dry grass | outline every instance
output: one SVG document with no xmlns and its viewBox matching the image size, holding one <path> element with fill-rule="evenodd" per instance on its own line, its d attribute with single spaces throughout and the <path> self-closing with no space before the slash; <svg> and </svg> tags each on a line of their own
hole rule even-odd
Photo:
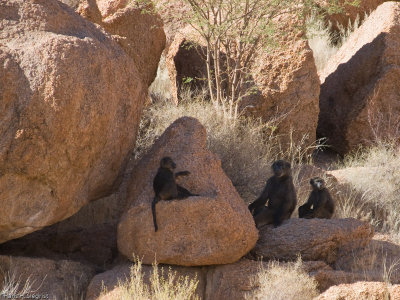
<svg viewBox="0 0 400 300">
<path fill-rule="evenodd" d="M 29 277 L 25 282 L 21 282 L 21 279 L 16 277 L 15 273 L 11 271 L 4 274 L 4 278 L 2 283 L 2 287 L 0 291 L 0 298 L 9 299 L 13 297 L 23 298 L 27 298 L 31 295 L 35 293 L 37 289 L 35 291 L 32 287 L 34 283 Z"/>
<path fill-rule="evenodd" d="M 311 49 L 312 49 L 316 65 L 318 72 L 322 71 L 325 67 L 331 57 L 335 54 L 348 38 L 361 24 L 359 16 L 358 16 L 353 24 L 349 22 L 348 26 L 345 27 L 338 25 L 339 31 L 337 34 L 332 31 L 332 24 L 328 23 L 328 25 L 323 19 L 318 18 L 314 15 L 315 16 L 310 16 L 307 20 L 307 30 L 306 35 Z M 364 20 L 368 17 L 366 14 Z"/>
<path fill-rule="evenodd" d="M 145 110 L 142 119 L 135 154 L 137 158 L 145 153 L 170 124 L 182 116 L 189 116 L 197 118 L 207 129 L 207 146 L 214 153 L 218 155 L 222 162 L 222 167 L 242 197 L 247 202 L 254 201 L 261 191 L 270 175 L 270 166 L 275 159 L 285 159 L 295 165 L 310 161 L 310 151 L 317 145 L 308 145 L 303 142 L 296 144 L 294 143 L 286 150 L 281 147 L 279 137 L 273 134 L 274 125 L 247 118 L 232 117 L 221 108 L 215 106 L 209 102 L 204 100 L 206 96 L 202 93 L 195 94 L 187 92 L 183 96 L 184 100 L 177 106 L 167 101 L 160 101 L 152 105 Z"/>
<path fill-rule="evenodd" d="M 166 275 L 163 269 L 160 270 L 156 264 L 153 265 L 153 269 L 150 276 L 149 283 L 146 283 L 145 277 L 140 260 L 137 260 L 135 264 L 131 267 L 129 278 L 123 282 L 119 281 L 118 288 L 121 292 L 118 294 L 119 300 L 130 300 L 132 299 L 139 300 L 196 300 L 200 299 L 196 294 L 196 290 L 198 283 L 197 278 L 191 279 L 187 276 L 177 276 L 177 274 L 169 269 Z"/>
<path fill-rule="evenodd" d="M 250 294 L 248 295 L 247 299 L 268 300 L 305 300 L 312 299 L 318 295 L 317 284 L 314 278 L 310 277 L 302 268 L 302 262 L 300 258 L 294 263 L 290 263 L 282 264 L 276 261 L 270 261 L 266 270 L 261 263 L 261 269 L 254 277 L 255 284 L 258 288 Z"/>
<path fill-rule="evenodd" d="M 339 168 L 345 168 L 344 178 L 350 185 L 356 197 L 353 203 L 347 203 L 347 210 L 351 212 L 360 211 L 365 215 L 369 214 L 368 219 L 377 229 L 390 234 L 394 237 L 400 237 L 400 149 L 394 143 L 386 143 L 377 145 L 346 156 Z"/>
</svg>

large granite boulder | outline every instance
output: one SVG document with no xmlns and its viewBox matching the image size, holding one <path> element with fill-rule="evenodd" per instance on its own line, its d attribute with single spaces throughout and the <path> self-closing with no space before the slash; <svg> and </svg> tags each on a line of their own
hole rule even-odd
<svg viewBox="0 0 400 300">
<path fill-rule="evenodd" d="M 329 300 L 344 299 L 348 300 L 369 299 L 379 300 L 392 299 L 400 299 L 400 285 L 391 285 L 387 283 L 383 282 L 365 282 L 362 281 L 351 284 L 344 284 L 333 286 L 326 291 L 314 299 L 319 300 Z"/>
<path fill-rule="evenodd" d="M 206 148 L 206 130 L 195 118 L 183 117 L 174 122 L 155 143 L 149 152 L 138 164 L 132 174 L 132 180 L 128 194 L 128 200 L 131 204 L 130 208 L 124 213 L 118 226 L 118 245 L 119 251 L 130 259 L 135 255 L 142 259 L 144 264 L 151 264 L 156 260 L 161 263 L 189 266 L 233 263 L 253 248 L 258 238 L 258 234 L 252 216 L 230 181 L 221 168 L 221 161 Z M 169 156 L 177 163 L 177 171 L 189 170 L 191 174 L 181 179 L 178 183 L 193 193 L 201 195 L 181 200 L 161 201 L 156 206 L 159 231 L 155 233 L 153 223 L 151 205 L 154 195 L 152 183 L 159 166 L 160 159 L 165 156 Z"/>
<path fill-rule="evenodd" d="M 160 17 L 153 12 L 153 7 L 148 3 L 138 1 L 118 0 L 85 0 L 80 5 L 77 10 L 81 15 L 104 28 L 118 43 L 133 60 L 140 73 L 145 84 L 150 85 L 156 77 L 157 69 L 160 59 L 161 54 L 165 46 L 166 38 L 163 28 L 163 23 Z"/>
<path fill-rule="evenodd" d="M 400 2 L 385 2 L 376 9 L 366 20 L 349 38 L 346 42 L 330 60 L 328 64 L 321 74 L 320 112 L 317 133 L 318 137 L 328 137 L 327 142 L 333 149 L 342 154 L 352 150 L 356 150 L 360 145 L 368 145 L 368 143 L 387 138 L 398 138 L 398 132 L 400 124 L 400 90 L 397 84 L 400 80 L 400 58 L 398 54 L 400 41 Z"/>
<path fill-rule="evenodd" d="M 259 118 L 266 122 L 271 122 L 276 127 L 275 132 L 279 137 L 285 148 L 293 144 L 307 146 L 315 142 L 319 110 L 318 106 L 320 89 L 320 83 L 312 51 L 307 41 L 302 38 L 302 34 L 298 30 L 292 16 L 286 16 L 279 21 L 284 28 L 285 34 L 276 36 L 277 46 L 271 49 L 260 51 L 256 54 L 251 70 L 252 76 L 259 93 L 254 95 L 250 95 L 242 100 L 239 107 L 244 114 Z"/>
<path fill-rule="evenodd" d="M 319 260 L 324 261 L 330 264 L 337 260 L 339 251 L 342 253 L 349 252 L 366 245 L 370 242 L 374 232 L 373 228 L 368 224 L 355 219 L 290 219 L 277 228 L 270 225 L 265 226 L 260 229 L 260 237 L 255 247 L 252 252 L 257 256 L 261 256 L 265 259 L 295 260 L 300 253 L 303 260 Z"/>
<path fill-rule="evenodd" d="M 81 17 L 65 4 L 54 0 L 9 0 L 0 2 L 0 194 L 0 242 L 16 238 L 69 217 L 90 201 L 102 197 L 112 189 L 128 152 L 134 145 L 146 91 L 133 61 L 109 36 Z"/>
</svg>

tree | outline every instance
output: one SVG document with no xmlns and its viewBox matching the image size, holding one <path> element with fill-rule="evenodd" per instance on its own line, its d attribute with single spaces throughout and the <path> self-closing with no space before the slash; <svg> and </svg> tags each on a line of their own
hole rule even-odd
<svg viewBox="0 0 400 300">
<path fill-rule="evenodd" d="M 204 42 L 205 49 L 204 57 L 207 69 L 207 82 L 211 101 L 217 105 L 229 103 L 230 109 L 241 99 L 254 91 L 254 83 L 252 79 L 250 70 L 256 54 L 260 51 L 266 51 L 274 45 L 279 36 L 285 34 L 286 27 L 280 23 L 280 17 L 283 16 L 296 19 L 298 24 L 296 28 L 303 31 L 306 17 L 316 10 L 322 10 L 316 5 L 315 0 L 177 0 L 189 6 L 190 11 L 185 20 L 198 34 Z M 332 0 L 324 3 L 323 10 L 330 13 L 338 13 L 343 5 L 359 1 Z"/>
</svg>

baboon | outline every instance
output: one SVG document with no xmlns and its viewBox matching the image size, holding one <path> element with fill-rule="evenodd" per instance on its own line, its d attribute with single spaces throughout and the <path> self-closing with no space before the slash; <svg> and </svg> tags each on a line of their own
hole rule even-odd
<svg viewBox="0 0 400 300">
<path fill-rule="evenodd" d="M 258 228 L 266 224 L 274 224 L 275 227 L 279 226 L 284 220 L 289 219 L 296 206 L 297 202 L 296 192 L 293 183 L 291 173 L 291 167 L 290 163 L 282 160 L 277 160 L 272 164 L 272 168 L 274 175 L 268 179 L 265 187 L 262 193 L 254 202 L 249 205 L 249 209 L 252 213 L 257 227 Z M 268 199 L 269 199 L 267 207 L 265 205 Z"/>
<path fill-rule="evenodd" d="M 335 204 L 328 190 L 325 186 L 325 183 L 323 179 L 319 177 L 313 177 L 310 181 L 313 190 L 311 192 L 309 196 L 308 201 L 303 205 L 298 208 L 299 218 L 304 218 L 308 219 L 315 218 L 321 218 L 330 219 L 334 212 Z"/>
<path fill-rule="evenodd" d="M 190 174 L 190 171 L 185 171 L 174 173 L 176 166 L 175 162 L 169 157 L 163 157 L 160 162 L 160 166 L 155 177 L 153 181 L 153 187 L 155 194 L 155 196 L 152 202 L 152 210 L 155 232 L 159 231 L 156 219 L 156 204 L 161 200 L 183 199 L 192 196 L 199 196 L 189 192 L 188 190 L 180 186 L 176 183 L 175 179 L 181 176 L 186 176 Z"/>
</svg>

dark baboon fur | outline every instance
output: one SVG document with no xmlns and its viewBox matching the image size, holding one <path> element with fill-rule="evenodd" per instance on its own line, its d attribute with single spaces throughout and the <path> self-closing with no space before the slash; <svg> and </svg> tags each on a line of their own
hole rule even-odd
<svg viewBox="0 0 400 300">
<path fill-rule="evenodd" d="M 190 171 L 185 171 L 174 173 L 176 166 L 175 162 L 169 157 L 163 157 L 160 162 L 160 166 L 155 177 L 153 181 L 153 187 L 155 194 L 155 196 L 152 202 L 152 209 L 153 219 L 155 231 L 157 231 L 158 227 L 156 219 L 156 204 L 161 200 L 183 199 L 192 196 L 198 196 L 191 193 L 186 189 L 182 187 L 177 184 L 175 179 L 181 176 L 186 176 L 190 174 Z"/>
<path fill-rule="evenodd" d="M 299 218 L 308 218 L 306 219 L 315 218 L 323 218 L 328 219 L 332 218 L 335 208 L 335 204 L 328 190 L 325 186 L 325 183 L 323 179 L 319 177 L 315 177 L 310 180 L 310 183 L 313 189 L 309 196 L 308 201 L 303 205 L 298 208 Z"/>
<path fill-rule="evenodd" d="M 267 224 L 274 224 L 275 227 L 279 226 L 284 220 L 289 219 L 296 206 L 297 202 L 296 192 L 293 183 L 291 173 L 291 164 L 282 160 L 277 160 L 272 164 L 272 168 L 274 175 L 268 179 L 265 187 L 262 193 L 254 202 L 249 205 L 249 209 L 252 213 L 257 227 Z M 267 200 L 269 200 L 267 206 L 265 206 Z"/>
</svg>

